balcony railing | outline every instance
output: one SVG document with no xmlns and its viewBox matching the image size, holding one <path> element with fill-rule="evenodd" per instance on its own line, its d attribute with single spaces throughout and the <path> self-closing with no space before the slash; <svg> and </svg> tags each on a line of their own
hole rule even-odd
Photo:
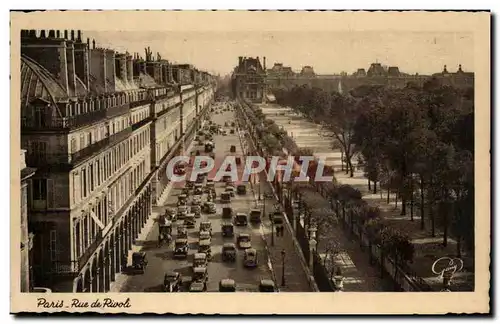
<svg viewBox="0 0 500 324">
<path fill-rule="evenodd" d="M 124 140 L 129 137 L 132 133 L 132 127 L 129 127 L 119 132 L 99 141 L 74 153 L 71 154 L 71 164 L 74 165 L 78 164 L 83 161 L 89 157 L 97 154 L 108 147 L 112 146 Z"/>
</svg>

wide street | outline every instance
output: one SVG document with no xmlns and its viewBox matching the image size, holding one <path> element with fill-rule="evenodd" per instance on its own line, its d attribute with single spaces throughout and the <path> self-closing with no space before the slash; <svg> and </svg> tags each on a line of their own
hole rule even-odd
<svg viewBox="0 0 500 324">
<path fill-rule="evenodd" d="M 221 219 L 222 207 L 220 203 L 220 195 L 224 190 L 224 183 L 216 183 L 217 198 L 215 201 L 217 205 L 217 214 L 202 214 L 194 229 L 188 229 L 189 254 L 186 260 L 173 259 L 173 243 L 158 248 L 158 239 L 159 229 L 157 223 L 152 226 L 144 241 L 135 243 L 146 253 L 148 263 L 144 274 L 128 275 L 115 291 L 128 292 L 163 292 L 163 278 L 167 271 L 177 271 L 183 276 L 192 276 L 192 267 L 191 269 L 193 255 L 197 250 L 198 233 L 200 221 L 211 221 L 213 231 L 211 244 L 212 258 L 208 266 L 208 279 L 207 291 L 212 292 L 218 291 L 220 280 L 227 278 L 235 280 L 237 291 L 258 291 L 258 285 L 261 279 L 273 279 L 268 260 L 266 245 L 263 239 L 265 234 L 261 226 L 248 225 L 243 227 L 235 226 L 235 235 L 233 239 L 222 237 L 221 228 Z M 216 161 L 222 160 L 228 155 L 242 156 L 242 150 L 237 130 L 231 135 L 230 130 L 236 127 L 230 127 L 231 123 L 235 121 L 235 114 L 232 110 L 219 113 L 210 113 L 211 120 L 227 131 L 227 135 L 214 134 L 213 138 Z M 237 259 L 235 263 L 222 262 L 221 253 L 223 244 L 229 242 L 235 242 L 238 233 L 251 233 L 251 245 L 257 250 L 258 262 L 258 268 L 248 269 L 243 266 L 243 250 L 238 250 Z M 256 206 L 251 186 L 247 184 L 247 195 L 235 195 L 231 204 L 234 212 L 243 212 L 248 214 L 250 210 Z M 168 208 L 176 208 L 176 203 L 184 183 L 179 181 L 173 187 L 163 206 L 155 207 L 153 212 L 158 215 Z M 204 146 L 192 145 L 191 151 L 199 150 L 204 155 Z M 230 153 L 231 144 L 236 147 L 236 153 Z M 240 174 L 244 165 L 244 160 L 238 168 L 238 174 Z M 173 230 L 173 241 L 176 237 L 176 227 L 174 223 Z M 186 175 L 190 177 L 190 167 Z M 203 202 L 208 195 L 203 194 Z M 209 179 L 214 175 L 210 172 Z M 230 126 L 223 126 L 227 122 Z M 190 205 L 190 198 L 187 205 Z M 216 108 L 218 103 L 214 103 Z"/>
</svg>

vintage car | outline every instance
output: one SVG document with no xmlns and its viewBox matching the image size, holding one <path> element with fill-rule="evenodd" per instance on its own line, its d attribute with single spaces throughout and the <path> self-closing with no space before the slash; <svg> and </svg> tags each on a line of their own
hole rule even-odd
<svg viewBox="0 0 500 324">
<path fill-rule="evenodd" d="M 244 213 L 236 213 L 235 220 L 235 225 L 238 226 L 247 226 L 248 222 L 248 216 Z"/>
<path fill-rule="evenodd" d="M 188 213 L 188 209 L 186 205 L 182 205 L 178 207 L 177 212 L 177 219 L 179 220 L 183 220 L 187 214 Z"/>
<path fill-rule="evenodd" d="M 259 292 L 274 292 L 276 291 L 276 287 L 274 281 L 272 280 L 266 279 L 262 279 L 259 284 Z"/>
<path fill-rule="evenodd" d="M 203 210 L 205 213 L 212 214 L 216 213 L 216 204 L 212 202 L 205 202 L 203 206 Z"/>
<path fill-rule="evenodd" d="M 219 283 L 219 292 L 234 292 L 236 291 L 236 287 L 235 282 L 233 279 L 222 279 Z"/>
<path fill-rule="evenodd" d="M 187 186 L 185 187 L 181 190 L 181 194 L 188 196 L 190 192 L 190 188 L 188 188 Z"/>
<path fill-rule="evenodd" d="M 238 248 L 243 249 L 248 249 L 252 247 L 251 244 L 251 238 L 250 234 L 244 233 L 240 233 L 237 238 L 237 242 Z"/>
<path fill-rule="evenodd" d="M 251 209 L 250 212 L 250 216 L 249 214 L 250 221 L 252 224 L 256 224 L 261 223 L 262 219 L 262 211 L 259 209 Z"/>
<path fill-rule="evenodd" d="M 210 221 L 203 221 L 199 223 L 201 224 L 200 225 L 199 230 L 200 232 L 205 231 L 210 233 L 211 236 L 212 230 L 212 225 Z"/>
<path fill-rule="evenodd" d="M 236 151 L 236 146 L 235 145 L 231 145 L 230 147 L 230 151 L 231 153 L 235 153 Z"/>
<path fill-rule="evenodd" d="M 236 190 L 237 194 L 241 195 L 245 195 L 247 192 L 247 186 L 245 184 L 241 184 L 237 186 Z"/>
<path fill-rule="evenodd" d="M 202 195 L 203 193 L 203 184 L 201 183 L 196 183 L 194 187 L 194 195 Z M 200 176 L 202 175 L 197 175 Z"/>
<path fill-rule="evenodd" d="M 192 266 L 193 270 L 198 267 L 202 267 L 206 268 L 208 265 L 207 255 L 204 253 L 195 253 L 193 256 L 193 262 Z"/>
<path fill-rule="evenodd" d="M 242 161 L 241 157 L 239 156 L 238 155 L 235 159 L 235 161 L 237 165 L 241 165 Z"/>
<path fill-rule="evenodd" d="M 193 205 L 195 206 L 191 206 L 190 211 L 190 212 L 194 214 L 196 218 L 200 218 L 201 216 L 201 206 L 199 205 Z"/>
<path fill-rule="evenodd" d="M 207 193 L 211 192 L 211 191 L 215 190 L 215 184 L 213 180 L 211 179 L 209 180 L 207 180 L 206 185 L 204 189 L 204 192 Z"/>
<path fill-rule="evenodd" d="M 235 188 L 232 186 L 226 186 L 224 194 L 225 193 L 229 193 L 230 195 L 230 197 L 235 197 Z"/>
<path fill-rule="evenodd" d="M 236 247 L 234 243 L 225 243 L 222 248 L 222 261 L 227 261 L 232 262 L 236 261 L 237 251 L 236 252 Z"/>
<path fill-rule="evenodd" d="M 250 268 L 254 268 L 257 267 L 258 262 L 257 259 L 257 252 L 255 249 L 251 248 L 250 249 L 246 249 L 244 252 L 244 262 L 243 260 L 244 267 Z"/>
<path fill-rule="evenodd" d="M 229 175 L 224 175 L 222 178 L 222 182 L 229 183 L 227 182 L 232 182 L 232 177 Z"/>
<path fill-rule="evenodd" d="M 186 188 L 191 189 L 194 187 L 194 182 L 189 180 L 187 180 L 186 183 Z"/>
<path fill-rule="evenodd" d="M 206 283 L 196 281 L 191 283 L 189 288 L 189 292 L 205 292 L 207 289 Z"/>
<path fill-rule="evenodd" d="M 222 219 L 231 219 L 232 221 L 233 213 L 233 209 L 230 207 L 223 207 L 222 212 Z"/>
<path fill-rule="evenodd" d="M 209 240 L 200 240 L 198 244 L 198 252 L 201 253 L 205 253 L 207 257 L 208 260 L 210 260 L 212 255 L 211 246 L 211 241 Z"/>
<path fill-rule="evenodd" d="M 183 225 L 178 225 L 177 228 L 177 233 L 176 238 L 179 239 L 187 239 L 188 235 L 188 233 L 186 227 Z"/>
<path fill-rule="evenodd" d="M 282 225 L 284 222 L 283 216 L 281 212 L 275 212 L 270 215 L 271 217 L 271 221 L 272 221 L 274 225 Z"/>
<path fill-rule="evenodd" d="M 223 204 L 229 204 L 231 201 L 231 193 L 229 192 L 223 192 L 222 194 L 221 192 L 220 198 L 220 202 Z"/>
<path fill-rule="evenodd" d="M 199 238 L 200 242 L 202 240 L 207 240 L 211 241 L 211 239 L 212 237 L 210 232 L 206 231 L 200 231 L 199 234 Z"/>
<path fill-rule="evenodd" d="M 201 194 L 200 194 L 193 196 L 192 203 L 191 201 L 192 205 L 196 206 L 201 204 L 202 200 L 202 198 Z"/>
<path fill-rule="evenodd" d="M 234 235 L 234 225 L 230 222 L 223 222 L 221 226 L 222 236 L 225 237 L 233 237 Z"/>
<path fill-rule="evenodd" d="M 191 292 L 194 284 L 198 284 L 198 285 L 194 287 L 197 288 L 193 291 L 206 291 L 206 286 L 208 281 L 208 277 L 207 268 L 205 267 L 197 267 L 193 269 L 192 283 L 191 281 L 191 285 L 190 290 Z M 199 290 L 200 288 L 199 284 L 203 285 L 201 286 L 202 290 Z"/>
<path fill-rule="evenodd" d="M 174 252 L 173 257 L 174 255 L 174 258 L 184 259 L 187 258 L 189 249 L 188 242 L 188 240 L 184 238 L 180 239 L 178 237 L 175 241 Z"/>
<path fill-rule="evenodd" d="M 231 129 L 230 130 L 230 134 L 234 134 L 235 133 L 235 129 L 233 128 Z"/>
<path fill-rule="evenodd" d="M 188 228 L 195 228 L 196 224 L 196 218 L 194 213 L 188 213 L 185 217 L 184 221 L 184 225 Z"/>
<path fill-rule="evenodd" d="M 164 216 L 166 219 L 171 221 L 174 222 L 177 220 L 177 215 L 175 209 L 171 208 L 167 208 L 165 212 Z"/>
<path fill-rule="evenodd" d="M 185 194 L 180 194 L 178 197 L 177 206 L 182 206 L 187 204 L 187 195 Z"/>
<path fill-rule="evenodd" d="M 169 271 L 165 274 L 164 279 L 164 290 L 167 292 L 177 292 L 180 290 L 181 284 L 181 278 L 180 273 L 173 271 Z"/>
<path fill-rule="evenodd" d="M 132 255 L 132 270 L 140 273 L 144 273 L 146 265 L 147 265 L 146 254 L 145 252 L 134 252 Z"/>
</svg>

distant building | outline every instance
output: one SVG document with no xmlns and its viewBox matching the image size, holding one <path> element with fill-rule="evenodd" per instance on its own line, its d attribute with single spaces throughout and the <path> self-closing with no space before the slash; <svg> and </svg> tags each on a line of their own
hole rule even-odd
<svg viewBox="0 0 500 324">
<path fill-rule="evenodd" d="M 316 75 L 314 71 L 313 67 L 309 66 L 305 66 L 301 68 L 300 76 L 307 77 L 314 77 Z"/>
<path fill-rule="evenodd" d="M 35 173 L 36 169 L 27 167 L 25 160 L 25 156 L 26 150 L 21 150 L 21 190 L 20 194 L 21 200 L 21 213 L 20 211 L 21 222 L 21 292 L 29 292 L 33 286 L 33 279 L 31 271 L 32 259 L 33 234 L 29 232 L 28 221 L 28 200 L 31 196 L 32 188 L 28 187 L 30 182 L 29 180 Z"/>
<path fill-rule="evenodd" d="M 238 64 L 235 68 L 232 77 L 233 91 L 235 95 L 252 102 L 261 102 L 265 101 L 266 87 L 265 81 L 266 77 L 266 66 L 265 68 L 266 57 L 263 58 L 263 64 L 261 64 L 259 57 L 253 58 L 240 56 L 239 59 Z"/>
</svg>

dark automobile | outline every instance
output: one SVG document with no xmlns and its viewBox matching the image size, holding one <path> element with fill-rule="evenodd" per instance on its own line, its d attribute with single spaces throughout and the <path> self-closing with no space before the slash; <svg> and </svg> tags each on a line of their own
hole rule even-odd
<svg viewBox="0 0 500 324">
<path fill-rule="evenodd" d="M 276 225 L 282 225 L 284 222 L 283 216 L 281 212 L 275 212 L 271 214 L 271 221 Z"/>
<path fill-rule="evenodd" d="M 235 225 L 240 226 L 246 226 L 248 223 L 248 216 L 244 213 L 237 213 L 235 217 Z"/>
<path fill-rule="evenodd" d="M 222 252 L 222 260 L 226 262 L 227 261 L 232 262 L 236 261 L 236 247 L 234 243 L 226 243 L 223 245 Z"/>
<path fill-rule="evenodd" d="M 203 210 L 205 213 L 212 214 L 216 213 L 216 204 L 212 202 L 205 202 L 203 206 Z"/>
<path fill-rule="evenodd" d="M 181 278 L 180 273 L 172 271 L 170 271 L 165 274 L 164 279 L 164 287 L 166 292 L 177 292 L 180 290 L 181 282 Z"/>
<path fill-rule="evenodd" d="M 196 183 L 194 189 L 194 195 L 202 195 L 203 193 L 203 185 L 200 183 Z M 200 174 L 199 176 L 201 176 Z"/>
<path fill-rule="evenodd" d="M 232 219 L 233 215 L 233 211 L 231 207 L 223 207 L 222 212 L 222 219 Z"/>
<path fill-rule="evenodd" d="M 189 249 L 188 242 L 188 240 L 186 239 L 176 239 L 175 241 L 174 254 L 174 258 L 180 258 L 184 259 L 187 258 Z"/>
<path fill-rule="evenodd" d="M 231 193 L 229 192 L 222 192 L 220 196 L 220 200 L 222 204 L 227 204 L 231 202 Z"/>
<path fill-rule="evenodd" d="M 246 185 L 242 184 L 241 184 L 239 185 L 238 185 L 236 190 L 237 192 L 237 194 L 241 195 L 245 195 L 247 193 L 247 189 Z"/>
<path fill-rule="evenodd" d="M 221 225 L 222 236 L 225 237 L 233 237 L 234 235 L 234 225 L 230 222 L 226 222 Z"/>
<path fill-rule="evenodd" d="M 188 214 L 187 214 L 184 220 L 184 225 L 188 228 L 195 228 L 196 224 L 196 218 L 194 213 L 190 213 Z"/>
<path fill-rule="evenodd" d="M 198 253 L 204 253 L 207 255 L 207 259 L 210 260 L 212 256 L 212 253 L 210 243 L 211 243 L 210 240 L 200 240 L 198 246 Z"/>
<path fill-rule="evenodd" d="M 250 222 L 254 224 L 261 223 L 262 211 L 258 209 L 252 209 L 250 212 Z"/>
<path fill-rule="evenodd" d="M 137 271 L 141 273 L 144 273 L 145 268 L 148 262 L 147 263 L 146 257 L 146 253 L 144 252 L 134 252 L 132 255 L 132 267 L 134 271 Z"/>
</svg>

